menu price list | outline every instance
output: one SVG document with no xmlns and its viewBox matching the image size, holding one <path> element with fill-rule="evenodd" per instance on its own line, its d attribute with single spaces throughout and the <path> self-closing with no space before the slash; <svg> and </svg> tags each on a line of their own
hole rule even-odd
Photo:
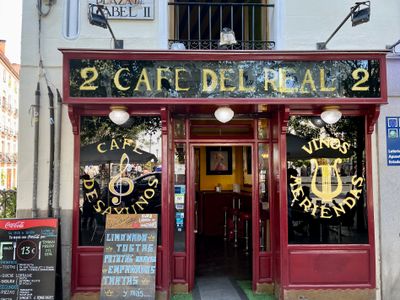
<svg viewBox="0 0 400 300">
<path fill-rule="evenodd" d="M 19 220 L 0 220 L 0 299 L 9 300 L 19 299 L 48 300 L 54 299 L 56 262 L 57 252 L 57 219 L 23 219 Z"/>
<path fill-rule="evenodd" d="M 118 228 L 106 228 L 103 261 L 101 294 L 100 299 L 155 299 L 155 293 L 156 256 L 157 248 L 157 215 L 137 215 L 133 218 L 138 222 L 133 221 L 130 225 L 122 226 Z M 146 228 L 141 227 L 140 221 L 147 220 L 153 221 L 153 225 Z M 149 216 L 148 218 L 139 216 Z"/>
</svg>

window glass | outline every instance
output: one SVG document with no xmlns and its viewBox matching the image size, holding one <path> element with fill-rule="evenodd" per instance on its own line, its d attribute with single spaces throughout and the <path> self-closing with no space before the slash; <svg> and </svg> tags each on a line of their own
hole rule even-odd
<svg viewBox="0 0 400 300">
<path fill-rule="evenodd" d="M 260 216 L 260 221 L 259 219 L 260 227 L 260 251 L 271 251 L 270 238 L 269 202 L 268 186 L 269 166 L 269 145 L 260 143 L 258 147 L 258 151 L 259 155 L 258 159 L 259 163 L 259 194 Z"/>
<path fill-rule="evenodd" d="M 325 124 L 321 119 L 313 117 L 292 117 L 289 122 L 287 139 L 288 211 L 288 236 L 290 244 L 351 244 L 368 243 L 365 166 L 364 118 L 347 117 L 332 125 Z"/>
<path fill-rule="evenodd" d="M 177 139 L 181 139 L 185 138 L 185 119 L 175 119 L 174 122 L 174 137 Z"/>
<path fill-rule="evenodd" d="M 186 161 L 186 151 L 185 144 L 181 143 L 177 143 L 175 146 L 174 173 L 175 174 L 174 181 L 174 196 L 175 218 L 174 250 L 181 252 L 185 251 L 185 214 L 186 192 L 186 169 L 185 165 Z"/>
<path fill-rule="evenodd" d="M 63 36 L 67 39 L 74 39 L 78 38 L 80 29 L 80 0 L 66 0 L 64 3 L 64 12 L 63 19 L 64 17 L 63 26 Z"/>
<path fill-rule="evenodd" d="M 103 246 L 105 218 L 106 214 L 121 214 L 154 213 L 158 214 L 158 244 L 161 240 L 160 232 L 161 216 L 161 130 L 160 117 L 131 117 L 122 127 L 112 123 L 108 117 L 82 117 L 80 136 L 81 145 L 80 152 L 80 184 L 81 190 L 79 202 L 80 212 L 80 239 L 79 244 L 83 246 Z"/>
</svg>

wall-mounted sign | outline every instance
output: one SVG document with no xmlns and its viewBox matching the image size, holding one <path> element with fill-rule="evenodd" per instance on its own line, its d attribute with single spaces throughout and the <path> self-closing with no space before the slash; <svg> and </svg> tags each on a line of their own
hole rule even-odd
<svg viewBox="0 0 400 300">
<path fill-rule="evenodd" d="M 137 215 L 108 215 L 106 221 L 106 226 L 103 258 L 102 277 L 100 299 L 155 299 L 155 285 L 157 242 L 157 215 L 153 214 L 141 214 Z"/>
<path fill-rule="evenodd" d="M 58 227 L 58 219 L 9 219 L 7 220 L 0 220 L 0 299 L 55 299 L 57 251 Z"/>
<path fill-rule="evenodd" d="M 386 124 L 387 144 L 387 165 L 390 166 L 400 166 L 400 116 L 395 116 L 397 117 L 386 117 Z"/>
<path fill-rule="evenodd" d="M 256 99 L 277 98 L 379 98 L 381 94 L 379 73 L 380 67 L 378 60 L 337 60 L 315 61 L 280 61 L 270 60 L 236 61 L 173 61 L 131 60 L 73 59 L 69 61 L 69 81 L 70 97 L 97 98 L 113 97 L 148 98 L 191 98 L 195 100 L 199 98 L 251 98 Z"/>
<path fill-rule="evenodd" d="M 107 19 L 122 19 L 145 20 L 154 20 L 154 0 L 89 0 L 89 5 L 94 4 L 104 5 L 104 13 Z"/>
</svg>

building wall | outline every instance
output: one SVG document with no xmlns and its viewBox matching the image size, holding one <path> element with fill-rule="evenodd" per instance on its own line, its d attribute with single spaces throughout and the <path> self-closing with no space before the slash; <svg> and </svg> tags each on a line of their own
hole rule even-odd
<svg viewBox="0 0 400 300">
<path fill-rule="evenodd" d="M 386 116 L 395 116 L 400 117 L 400 55 L 390 55 L 388 58 L 388 74 L 389 104 L 381 107 L 381 114 L 377 125 L 378 145 L 379 177 L 379 198 L 375 200 L 380 203 L 380 231 L 381 257 L 382 287 L 382 299 L 396 299 L 400 293 L 400 287 L 397 283 L 400 278 L 400 259 L 397 254 L 400 247 L 400 224 L 398 218 L 399 205 L 398 188 L 400 177 L 400 166 L 387 166 L 386 130 Z"/>
<path fill-rule="evenodd" d="M 5 55 L 6 41 L 0 39 L 0 189 L 15 189 L 17 185 L 17 155 L 18 114 L 19 76 L 19 66 L 11 64 L 11 63 Z"/>
<path fill-rule="evenodd" d="M 36 86 L 40 81 L 41 91 L 38 193 L 38 205 L 42 215 L 46 214 L 48 190 L 49 152 L 49 115 L 46 78 L 54 93 L 56 88 L 62 91 L 62 55 L 58 48 L 79 48 L 112 49 L 112 41 L 108 30 L 90 25 L 87 16 L 87 1 L 80 2 L 80 24 L 79 37 L 75 39 L 65 39 L 62 34 L 63 27 L 62 22 L 67 1 L 56 1 L 49 14 L 42 18 L 40 38 L 41 43 L 41 56 L 39 53 L 39 29 L 36 1 L 23 1 L 23 11 L 21 68 L 19 152 L 18 181 L 18 216 L 31 216 L 33 181 L 33 128 L 28 110 L 33 105 Z M 398 247 L 399 225 L 396 221 L 397 201 L 393 201 L 394 187 L 400 178 L 400 174 L 396 167 L 387 167 L 383 149 L 385 137 L 384 118 L 386 114 L 400 114 L 400 108 L 397 99 L 400 95 L 392 93 L 388 105 L 383 106 L 377 129 L 376 143 L 373 149 L 379 159 L 379 169 L 374 164 L 375 179 L 374 191 L 377 196 L 374 201 L 383 205 L 375 207 L 377 250 L 379 250 L 379 232 L 381 236 L 382 253 L 377 252 L 377 258 L 382 260 L 383 299 L 394 299 L 400 292 L 395 284 L 399 276 L 399 259 L 396 255 Z M 272 14 L 275 25 L 271 33 L 277 43 L 277 50 L 316 50 L 316 42 L 325 41 L 348 13 L 355 1 L 312 0 L 308 1 L 288 0 L 276 1 L 276 6 Z M 400 32 L 395 28 L 400 28 L 400 2 L 395 0 L 371 1 L 371 22 L 354 27 L 348 21 L 327 46 L 329 50 L 353 50 L 382 49 L 400 38 Z M 166 49 L 167 45 L 169 22 L 167 0 L 155 0 L 155 19 L 151 21 L 129 20 L 131 21 L 111 20 L 110 24 L 117 38 L 124 39 L 124 49 Z M 71 238 L 73 166 L 73 135 L 66 107 L 64 107 L 62 122 L 60 203 L 62 210 L 63 226 L 62 230 L 64 282 L 65 286 L 69 286 L 70 268 L 70 244 Z M 38 69 L 40 55 L 43 59 L 44 72 Z M 389 73 L 390 83 L 394 76 L 399 74 Z M 379 273 L 379 260 L 377 264 Z"/>
<path fill-rule="evenodd" d="M 281 27 L 281 36 L 280 49 L 291 50 L 316 50 L 316 42 L 325 42 L 350 11 L 350 7 L 354 6 L 356 1 L 350 0 L 337 1 L 323 0 L 312 0 L 306 1 L 288 0 L 284 0 L 284 7 L 281 12 L 283 23 Z M 349 19 L 327 45 L 327 49 L 334 50 L 357 50 L 384 49 L 386 45 L 392 44 L 399 39 L 399 30 L 393 30 L 400 27 L 400 3 L 396 0 L 387 0 L 383 1 L 371 1 L 371 13 L 370 22 L 353 27 Z"/>
<path fill-rule="evenodd" d="M 36 1 L 23 1 L 22 26 L 20 104 L 19 110 L 20 124 L 18 178 L 17 213 L 19 217 L 32 217 L 33 173 L 33 160 L 34 128 L 31 123 L 30 108 L 34 103 L 36 86 L 39 81 L 41 89 L 39 148 L 37 197 L 40 216 L 47 216 L 47 210 L 50 138 L 49 115 L 49 102 L 47 92 L 46 79 L 54 94 L 57 88 L 62 94 L 62 55 L 58 48 L 79 48 L 112 49 L 112 39 L 108 30 L 90 25 L 87 16 L 88 9 L 86 0 L 81 0 L 79 17 L 80 23 L 79 35 L 77 39 L 66 39 L 63 35 L 63 20 L 66 3 L 71 1 L 55 1 L 48 15 L 42 17 L 41 22 L 40 43 L 41 53 L 39 53 L 39 25 Z M 62 129 L 60 177 L 60 201 L 62 224 L 61 232 L 62 242 L 62 258 L 64 294 L 64 299 L 70 299 L 69 292 L 71 272 L 71 247 L 73 195 L 73 137 L 71 123 L 67 113 L 67 107 L 64 105 L 62 115 Z M 157 0 L 155 6 L 155 20 L 143 21 L 136 20 L 132 21 L 113 20 L 109 22 L 117 39 L 124 39 L 124 49 L 165 49 L 167 45 L 167 18 L 165 14 L 167 10 L 167 0 Z M 40 56 L 42 58 L 44 70 L 39 69 Z M 43 6 L 43 12 L 47 11 L 49 7 Z"/>
</svg>

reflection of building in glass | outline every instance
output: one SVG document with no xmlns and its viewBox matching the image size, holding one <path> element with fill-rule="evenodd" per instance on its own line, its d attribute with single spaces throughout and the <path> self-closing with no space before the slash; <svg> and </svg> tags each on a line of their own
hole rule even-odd
<svg viewBox="0 0 400 300">
<path fill-rule="evenodd" d="M 159 117 L 150 117 L 136 118 L 132 115 L 130 122 L 136 125 L 117 126 L 104 117 L 83 117 L 81 132 L 80 169 L 81 173 L 80 182 L 81 191 L 79 204 L 80 210 L 80 238 L 79 245 L 83 246 L 92 245 L 103 245 L 104 239 L 104 222 L 106 214 L 124 214 L 155 213 L 160 216 L 161 210 L 161 172 L 157 168 L 161 162 L 157 158 L 155 153 L 161 146 L 160 132 Z M 108 124 L 106 130 L 99 135 L 100 127 L 105 125 L 94 125 L 104 123 Z"/>
<path fill-rule="evenodd" d="M 17 187 L 17 156 L 18 112 L 19 77 L 19 65 L 11 63 L 5 55 L 5 47 L 6 43 L 4 40 L 0 40 L 0 138 L 1 142 L 0 155 L 0 189 L 12 189 Z"/>
</svg>

